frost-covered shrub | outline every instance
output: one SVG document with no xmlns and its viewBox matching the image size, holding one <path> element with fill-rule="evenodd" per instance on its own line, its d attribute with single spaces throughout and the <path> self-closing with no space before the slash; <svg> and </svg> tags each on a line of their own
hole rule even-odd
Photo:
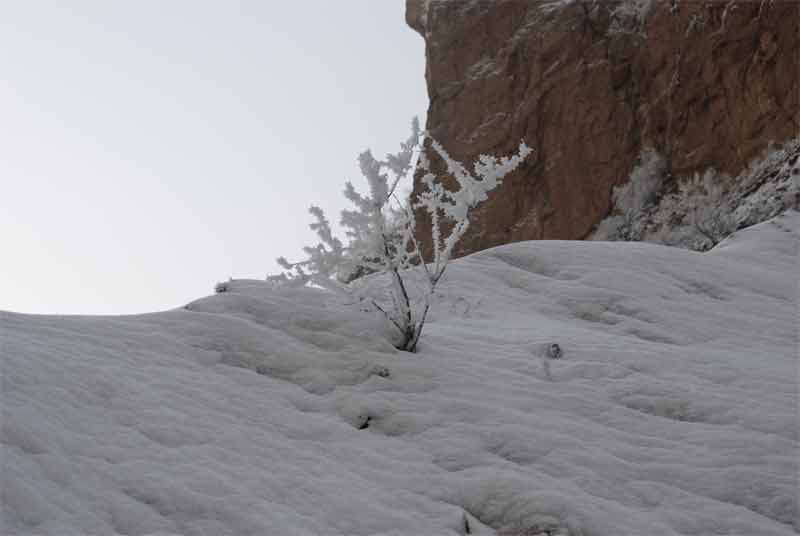
<svg viewBox="0 0 800 536">
<path fill-rule="evenodd" d="M 686 199 L 687 213 L 683 220 L 707 243 L 697 245 L 692 249 L 708 249 L 736 230 L 737 225 L 733 217 L 733 211 L 723 183 L 727 182 L 713 170 L 708 170 L 703 175 L 697 174 L 689 181 L 684 182 L 679 185 L 680 195 Z"/>
<path fill-rule="evenodd" d="M 597 226 L 591 238 L 598 240 L 641 240 L 666 244 L 702 251 L 708 250 L 737 230 L 769 219 L 790 208 L 800 208 L 800 139 L 793 139 L 781 146 L 768 149 L 763 156 L 751 162 L 747 169 L 734 178 L 710 169 L 687 178 L 680 178 L 673 182 L 671 192 L 663 193 L 667 185 L 655 187 L 656 179 L 646 174 L 647 162 L 658 162 L 657 158 L 644 158 L 631 175 L 629 182 L 620 189 L 615 189 L 613 197 L 614 212 Z M 660 172 L 662 179 L 666 177 L 666 172 Z M 657 164 L 649 169 L 659 169 Z M 657 199 L 650 198 L 653 193 Z"/>
<path fill-rule="evenodd" d="M 734 178 L 709 170 L 701 175 L 697 174 L 688 180 L 680 181 L 677 194 L 667 196 L 662 201 L 656 214 L 662 220 L 670 217 L 673 221 L 670 237 L 673 244 L 701 251 L 709 249 L 737 230 L 767 220 L 790 208 L 796 208 L 799 194 L 798 175 L 793 170 L 800 168 L 800 140 L 794 139 L 781 146 L 769 148 L 762 157 L 751 162 L 747 169 Z M 647 240 L 660 241 L 655 237 L 647 236 Z"/>
<path fill-rule="evenodd" d="M 615 206 L 625 214 L 630 216 L 640 211 L 645 207 L 654 202 L 662 185 L 667 168 L 664 158 L 652 149 L 647 149 L 639 156 L 639 163 L 634 169 L 625 185 L 615 188 L 613 196 Z"/>
<path fill-rule="evenodd" d="M 754 161 L 743 175 L 742 186 L 744 193 L 734 212 L 734 217 L 740 227 L 749 226 L 773 217 L 788 208 L 800 209 L 800 138 L 796 138 L 779 147 L 772 148 L 762 159 Z"/>
<path fill-rule="evenodd" d="M 612 215 L 601 221 L 596 227 L 591 236 L 591 240 L 612 241 L 621 240 L 620 236 L 622 235 L 621 229 L 625 228 L 625 219 L 620 215 Z"/>
<path fill-rule="evenodd" d="M 375 273 L 388 275 L 391 283 L 388 300 L 371 298 L 367 301 L 397 330 L 399 336 L 396 346 L 402 350 L 415 352 L 429 309 L 436 285 L 443 276 L 456 244 L 469 227 L 468 211 L 487 198 L 487 193 L 501 183 L 504 176 L 513 171 L 532 151 L 524 142 L 520 143 L 517 154 L 507 157 L 480 156 L 470 172 L 461 163 L 454 160 L 436 140 L 430 139 L 429 147 L 445 164 L 448 172 L 456 181 L 457 189 L 446 189 L 432 171 L 427 156 L 421 151 L 414 167 L 413 154 L 426 141 L 416 119 L 412 123 L 412 135 L 402 144 L 400 152 L 377 161 L 368 149 L 359 156 L 360 169 L 369 186 L 369 194 L 359 193 L 350 182 L 346 183 L 344 195 L 355 208 L 341 211 L 340 225 L 345 229 L 346 243 L 332 234 L 330 224 L 319 207 L 311 206 L 310 211 L 315 221 L 310 225 L 321 241 L 317 245 L 303 248 L 308 258 L 298 262 L 290 262 L 282 257 L 277 260 L 285 272 L 267 278 L 274 283 L 297 285 L 313 285 L 350 294 L 354 291 L 350 282 L 364 274 Z M 415 214 L 419 211 L 425 213 L 431 220 L 432 259 L 424 259 L 416 236 Z M 421 174 L 420 181 L 427 188 L 413 201 L 399 198 L 396 192 L 399 182 L 414 169 Z M 410 282 L 410 275 L 415 267 L 423 277 L 423 289 L 415 294 Z"/>
<path fill-rule="evenodd" d="M 654 150 L 646 149 L 642 153 L 637 164 L 626 183 L 613 189 L 612 198 L 614 213 L 599 224 L 592 238 L 599 240 L 636 240 L 640 238 L 642 233 L 640 222 L 644 210 L 656 200 L 661 189 L 667 173 L 667 167 L 665 159 Z"/>
</svg>

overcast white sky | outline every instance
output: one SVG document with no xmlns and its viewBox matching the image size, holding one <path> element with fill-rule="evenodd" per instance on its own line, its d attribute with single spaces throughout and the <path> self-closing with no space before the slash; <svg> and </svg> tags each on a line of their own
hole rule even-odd
<svg viewBox="0 0 800 536">
<path fill-rule="evenodd" d="M 345 179 L 361 180 L 356 167 L 356 154 L 368 146 L 380 154 L 396 149 L 407 134 L 412 115 L 425 116 L 424 41 L 404 24 L 404 0 L 204 1 L 25 0 L 0 3 L 0 309 L 33 313 L 137 313 L 176 307 L 211 292 L 215 282 L 231 277 L 262 277 L 276 270 L 275 256 L 295 257 L 313 240 L 306 208 L 315 202 L 334 216 L 345 203 L 340 193 Z"/>
</svg>

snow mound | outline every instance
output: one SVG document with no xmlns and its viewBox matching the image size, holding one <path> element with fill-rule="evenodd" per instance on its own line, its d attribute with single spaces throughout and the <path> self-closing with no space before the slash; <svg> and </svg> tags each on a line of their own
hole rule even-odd
<svg viewBox="0 0 800 536">
<path fill-rule="evenodd" d="M 396 352 L 381 319 L 355 305 L 311 289 L 281 290 L 259 281 L 231 281 L 224 292 L 171 311 L 124 317 L 60 317 L 0 313 L 0 354 L 2 358 L 2 533 L 10 535 L 464 535 L 790 535 L 799 529 L 797 497 L 798 238 L 800 213 L 790 213 L 734 234 L 707 254 L 643 243 L 527 242 L 486 250 L 451 264 L 417 355 Z M 557 359 L 548 349 L 555 342 L 563 350 Z"/>
</svg>

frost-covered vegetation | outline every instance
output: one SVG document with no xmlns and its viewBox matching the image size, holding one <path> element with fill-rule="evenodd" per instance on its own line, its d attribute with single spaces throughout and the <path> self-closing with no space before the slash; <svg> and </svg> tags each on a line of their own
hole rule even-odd
<svg viewBox="0 0 800 536">
<path fill-rule="evenodd" d="M 456 180 L 456 189 L 447 189 L 433 172 L 425 152 L 420 152 L 418 161 L 414 164 L 415 150 L 426 143 L 415 118 L 410 136 L 401 146 L 400 152 L 377 161 L 369 150 L 359 154 L 360 169 L 369 186 L 369 194 L 360 194 L 349 181 L 343 193 L 355 209 L 342 211 L 340 223 L 346 231 L 346 243 L 335 236 L 320 207 L 312 206 L 309 210 L 316 220 L 310 225 L 321 241 L 316 245 L 303 248 L 308 258 L 298 262 L 290 262 L 282 257 L 277 261 L 286 271 L 267 279 L 274 283 L 297 286 L 314 285 L 364 299 L 359 293 L 360 286 L 349 284 L 361 276 L 374 273 L 384 275 L 390 279 L 388 299 L 372 297 L 367 300 L 397 330 L 396 346 L 404 351 L 415 351 L 431 305 L 431 298 L 450 261 L 455 246 L 469 227 L 468 211 L 487 198 L 487 193 L 492 190 L 530 154 L 531 149 L 521 141 L 516 155 L 499 158 L 482 154 L 475 163 L 471 174 L 461 163 L 454 160 L 436 140 L 430 139 L 430 149 L 445 163 L 448 174 Z M 423 258 L 417 234 L 416 215 L 419 211 L 430 217 L 432 259 Z M 412 170 L 420 174 L 419 181 L 426 187 L 414 200 L 402 198 L 395 193 L 399 184 Z M 415 293 L 409 283 L 409 271 L 416 267 L 423 277 L 424 288 Z"/>
<path fill-rule="evenodd" d="M 710 169 L 686 178 L 669 178 L 664 158 L 651 150 L 645 151 L 625 184 L 614 189 L 612 214 L 599 224 L 592 237 L 597 240 L 643 240 L 703 251 L 708 250 L 738 229 L 764 221 L 791 208 L 797 208 L 800 195 L 800 139 L 794 139 L 781 146 L 770 149 L 734 179 Z"/>
<path fill-rule="evenodd" d="M 793 212 L 736 233 L 706 254 L 651 244 L 547 241 L 510 244 L 452 261 L 437 291 L 419 358 L 402 355 L 391 344 L 392 333 L 381 319 L 333 293 L 314 288 L 280 288 L 262 281 L 228 280 L 225 290 L 175 310 L 139 316 L 73 317 L 0 313 L 0 363 L 2 367 L 2 461 L 0 533 L 6 536 L 350 536 L 354 535 L 643 536 L 792 536 L 798 529 L 797 261 L 800 214 Z M 369 292 L 381 292 L 381 278 L 362 278 Z"/>
<path fill-rule="evenodd" d="M 595 234 L 597 239 L 614 240 L 640 240 L 642 230 L 639 221 L 644 210 L 653 205 L 656 201 L 662 188 L 667 171 L 666 160 L 653 149 L 648 149 L 640 155 L 639 162 L 634 169 L 626 183 L 613 189 L 612 200 L 614 207 L 614 213 L 599 224 Z"/>
</svg>

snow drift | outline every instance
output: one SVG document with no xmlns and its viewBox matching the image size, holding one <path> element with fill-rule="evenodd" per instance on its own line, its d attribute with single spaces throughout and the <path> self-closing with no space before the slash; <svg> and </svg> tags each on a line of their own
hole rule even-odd
<svg viewBox="0 0 800 536">
<path fill-rule="evenodd" d="M 275 289 L 260 281 L 232 281 L 225 292 L 168 312 L 122 317 L 62 317 L 0 313 L 0 353 L 2 357 L 2 533 L 10 535 L 445 535 L 449 534 L 564 535 L 789 535 L 799 528 L 797 498 L 798 237 L 800 213 L 792 212 L 734 234 L 706 254 L 644 243 L 528 242 L 499 247 L 453 262 L 437 294 L 428 330 L 416 355 L 395 351 L 381 318 L 316 290 Z M 546 355 L 551 342 L 564 351 L 558 360 Z"/>
</svg>

